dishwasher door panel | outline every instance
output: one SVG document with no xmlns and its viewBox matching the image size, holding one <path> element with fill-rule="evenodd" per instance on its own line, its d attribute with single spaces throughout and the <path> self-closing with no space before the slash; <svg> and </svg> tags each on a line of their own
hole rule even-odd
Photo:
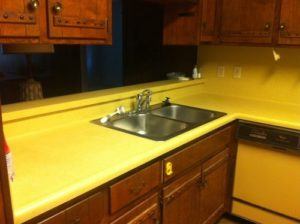
<svg viewBox="0 0 300 224">
<path fill-rule="evenodd" d="M 300 220 L 300 156 L 286 153 L 253 143 L 251 143 L 240 141 L 238 150 L 234 188 L 234 197 L 269 210 Z"/>
</svg>

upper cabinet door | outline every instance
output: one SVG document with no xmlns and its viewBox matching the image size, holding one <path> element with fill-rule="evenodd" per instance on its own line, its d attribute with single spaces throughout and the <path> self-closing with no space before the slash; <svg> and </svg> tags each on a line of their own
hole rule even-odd
<svg viewBox="0 0 300 224">
<path fill-rule="evenodd" d="M 218 5 L 219 0 L 203 0 L 201 1 L 200 2 L 200 15 L 201 25 L 200 32 L 199 36 L 200 42 L 213 42 L 217 40 L 218 36 L 218 19 L 217 15 L 218 9 Z"/>
<path fill-rule="evenodd" d="M 39 16 L 40 8 L 40 0 L 0 0 L 0 34 L 1 38 L 17 37 L 20 38 L 30 38 L 39 37 L 40 33 L 40 14 Z"/>
<path fill-rule="evenodd" d="M 87 1 L 71 0 L 47 0 L 48 6 L 48 22 L 49 38 L 76 39 L 86 39 L 105 40 L 109 38 L 111 26 L 111 0 L 91 0 Z"/>
<path fill-rule="evenodd" d="M 222 42 L 247 43 L 272 43 L 272 37 L 274 25 L 276 0 L 222 0 L 221 19 L 221 26 L 220 33 Z"/>
<path fill-rule="evenodd" d="M 199 25 L 198 12 L 198 4 L 192 3 L 183 3 L 181 4 L 167 4 L 164 8 L 164 17 L 163 40 L 163 45 L 198 45 L 198 29 Z"/>
<path fill-rule="evenodd" d="M 280 19 L 279 32 L 279 36 L 278 43 L 280 44 L 284 44 L 299 45 L 300 43 L 300 1 L 298 0 L 282 0 L 281 3 L 281 12 Z"/>
</svg>

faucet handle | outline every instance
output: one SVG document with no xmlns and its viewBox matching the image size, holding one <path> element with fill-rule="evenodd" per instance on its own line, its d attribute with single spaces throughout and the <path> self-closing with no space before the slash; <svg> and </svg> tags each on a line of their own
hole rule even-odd
<svg viewBox="0 0 300 224">
<path fill-rule="evenodd" d="M 167 106 L 171 105 L 170 98 L 168 97 L 167 96 L 163 102 L 163 106 Z"/>
<path fill-rule="evenodd" d="M 149 89 L 145 89 L 142 93 L 142 95 L 148 95 L 148 96 L 152 95 L 153 92 Z"/>
</svg>

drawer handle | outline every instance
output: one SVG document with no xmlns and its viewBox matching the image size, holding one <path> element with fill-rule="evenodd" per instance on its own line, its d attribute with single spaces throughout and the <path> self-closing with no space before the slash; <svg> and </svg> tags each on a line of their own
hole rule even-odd
<svg viewBox="0 0 300 224">
<path fill-rule="evenodd" d="M 140 184 L 137 185 L 137 186 L 130 189 L 129 190 L 130 193 L 134 195 L 136 195 L 140 194 L 143 189 L 146 185 L 147 184 L 143 181 L 141 181 Z"/>
<path fill-rule="evenodd" d="M 167 176 L 169 176 L 173 175 L 174 171 L 173 170 L 173 164 L 171 162 L 167 162 L 165 166 L 165 172 Z"/>
</svg>

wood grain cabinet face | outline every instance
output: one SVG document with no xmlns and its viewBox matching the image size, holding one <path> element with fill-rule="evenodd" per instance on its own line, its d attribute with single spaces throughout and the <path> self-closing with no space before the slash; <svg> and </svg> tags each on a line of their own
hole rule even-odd
<svg viewBox="0 0 300 224">
<path fill-rule="evenodd" d="M 96 194 L 82 201 L 51 217 L 39 223 L 42 224 L 98 224 L 107 223 L 108 219 L 108 210 L 109 204 L 107 191 L 103 191 Z"/>
<path fill-rule="evenodd" d="M 218 152 L 222 151 L 230 142 L 232 138 L 233 131 L 232 127 L 227 127 L 201 140 L 190 145 L 178 152 L 168 157 L 163 160 L 164 167 L 164 171 L 163 176 L 165 182 L 179 175 L 186 170 L 199 163 L 204 161 L 210 157 Z"/>
<path fill-rule="evenodd" d="M 228 197 L 229 183 L 229 149 L 226 149 L 207 161 L 202 165 L 193 169 L 193 170 L 183 176 L 163 189 L 163 223 L 181 224 L 182 223 L 197 224 L 201 223 L 206 224 L 213 224 L 226 212 L 226 208 Z"/>
<path fill-rule="evenodd" d="M 163 42 L 164 45 L 190 45 L 190 46 L 198 44 L 198 29 L 199 25 L 198 8 L 198 4 L 192 3 L 185 3 L 177 4 L 169 4 L 165 6 L 164 11 L 164 19 Z"/>
<path fill-rule="evenodd" d="M 211 224 L 216 223 L 219 218 L 224 214 L 226 210 L 226 206 L 228 198 L 227 196 L 229 184 L 229 175 L 228 171 L 229 163 L 229 149 L 226 149 L 208 161 L 204 163 L 203 168 L 203 180 L 201 196 L 201 206 L 200 210 L 202 223 L 208 224 L 211 223 Z"/>
<path fill-rule="evenodd" d="M 281 9 L 279 29 L 279 36 L 278 43 L 281 44 L 299 45 L 300 43 L 300 22 L 299 24 L 300 18 L 300 1 L 296 0 L 282 0 L 281 3 Z"/>
<path fill-rule="evenodd" d="M 156 195 L 152 196 L 148 199 L 136 206 L 132 209 L 111 222 L 111 224 L 159 224 L 160 222 L 160 207 L 157 193 Z"/>
<path fill-rule="evenodd" d="M 111 210 L 110 208 L 111 213 L 114 213 L 132 202 L 137 199 L 146 194 L 157 187 L 158 187 L 161 182 L 161 167 L 160 162 L 156 162 L 140 171 L 118 182 L 110 187 Z"/>
<path fill-rule="evenodd" d="M 62 213 L 57 214 L 54 216 L 48 219 L 41 222 L 38 223 L 40 224 L 64 224 L 68 223 L 66 221 L 66 217 L 65 212 L 60 212 Z"/>
<path fill-rule="evenodd" d="M 241 43 L 272 43 L 274 24 L 275 14 L 276 0 L 222 0 L 221 18 L 220 37 L 222 42 Z"/>
<path fill-rule="evenodd" d="M 0 38 L 9 38 L 13 37 L 24 38 L 31 38 L 36 37 L 36 38 L 40 36 L 40 0 L 0 0 Z"/>
<path fill-rule="evenodd" d="M 201 193 L 201 167 L 197 167 L 192 171 L 177 180 L 163 189 L 163 223 L 181 224 L 184 223 L 195 224 L 199 224 L 201 219 L 200 213 Z"/>
<path fill-rule="evenodd" d="M 200 2 L 200 20 L 201 22 L 200 26 L 199 41 L 202 42 L 214 42 L 218 40 L 218 12 L 219 0 L 203 0 L 201 1 Z"/>
<path fill-rule="evenodd" d="M 76 38 L 81 39 L 107 39 L 110 32 L 110 26 L 111 4 L 111 0 L 91 0 L 87 1 L 69 0 L 47 0 L 48 29 L 49 34 L 49 38 L 68 38 L 72 39 Z"/>
</svg>

